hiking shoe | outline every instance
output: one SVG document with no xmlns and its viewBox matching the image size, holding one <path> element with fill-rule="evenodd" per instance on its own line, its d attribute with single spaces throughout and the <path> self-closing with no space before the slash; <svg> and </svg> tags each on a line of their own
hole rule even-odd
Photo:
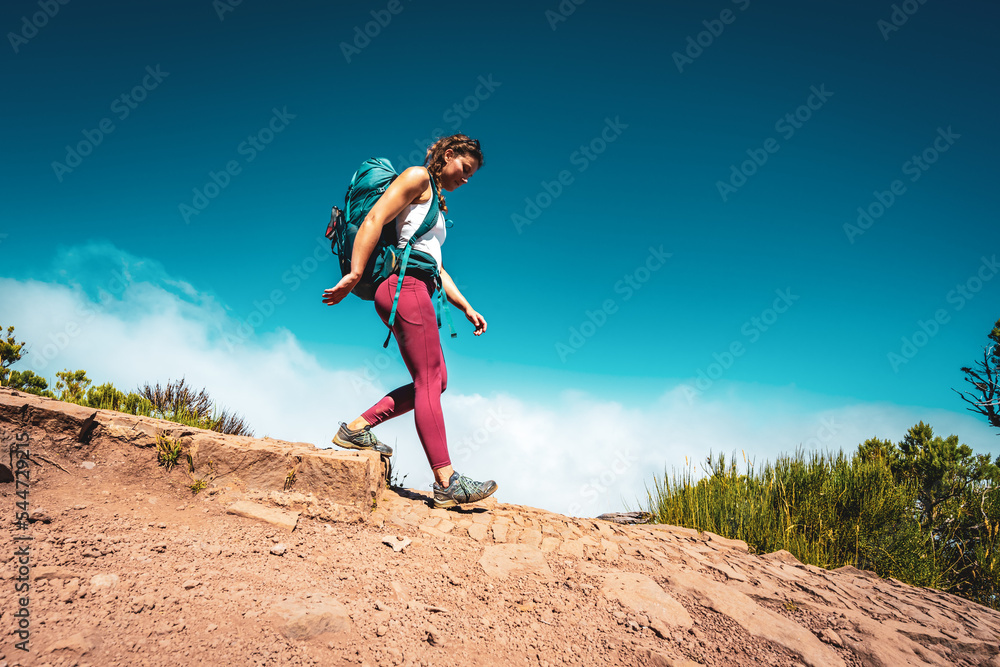
<svg viewBox="0 0 1000 667">
<path fill-rule="evenodd" d="M 379 440 L 375 435 L 370 432 L 371 426 L 366 426 L 362 429 L 358 430 L 350 430 L 345 423 L 341 421 L 339 430 L 332 440 L 333 443 L 343 448 L 362 450 L 372 450 L 377 452 L 384 456 L 391 457 L 393 453 L 393 449 L 388 445 Z"/>
<path fill-rule="evenodd" d="M 495 481 L 477 482 L 454 471 L 449 481 L 449 486 L 445 488 L 434 482 L 433 486 L 434 494 L 434 508 L 450 508 L 459 504 L 474 503 L 490 496 L 499 488 Z"/>
</svg>

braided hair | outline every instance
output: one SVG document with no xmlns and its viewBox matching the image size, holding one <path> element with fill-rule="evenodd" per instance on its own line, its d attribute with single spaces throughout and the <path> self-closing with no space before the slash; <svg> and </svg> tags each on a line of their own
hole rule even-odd
<svg viewBox="0 0 1000 667">
<path fill-rule="evenodd" d="M 424 165 L 434 179 L 439 206 L 442 212 L 447 213 L 447 208 L 444 196 L 441 191 L 441 174 L 445 166 L 445 152 L 450 148 L 456 155 L 470 156 L 476 159 L 481 168 L 484 163 L 484 158 L 478 141 L 463 134 L 457 134 L 440 138 L 429 147 L 426 154 Z"/>
</svg>

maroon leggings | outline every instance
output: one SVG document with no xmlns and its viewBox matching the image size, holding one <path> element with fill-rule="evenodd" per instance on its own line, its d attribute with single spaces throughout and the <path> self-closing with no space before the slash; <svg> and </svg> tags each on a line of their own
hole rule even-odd
<svg viewBox="0 0 1000 667">
<path fill-rule="evenodd" d="M 403 280 L 392 331 L 397 341 L 402 358 L 414 382 L 394 389 L 361 416 L 373 426 L 414 409 L 417 432 L 432 470 L 450 465 L 441 400 L 441 394 L 447 387 L 447 372 L 439 337 L 434 306 L 431 297 L 433 283 L 407 274 Z M 387 326 L 398 281 L 398 275 L 392 275 L 377 288 L 374 301 L 377 312 Z"/>
</svg>

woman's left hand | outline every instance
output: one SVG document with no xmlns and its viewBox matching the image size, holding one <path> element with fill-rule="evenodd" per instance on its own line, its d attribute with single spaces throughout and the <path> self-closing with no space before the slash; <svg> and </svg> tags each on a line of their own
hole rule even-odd
<svg viewBox="0 0 1000 667">
<path fill-rule="evenodd" d="M 476 311 L 470 307 L 465 313 L 466 317 L 475 327 L 474 335 L 478 336 L 485 332 L 487 328 L 487 323 L 484 317 Z"/>
</svg>

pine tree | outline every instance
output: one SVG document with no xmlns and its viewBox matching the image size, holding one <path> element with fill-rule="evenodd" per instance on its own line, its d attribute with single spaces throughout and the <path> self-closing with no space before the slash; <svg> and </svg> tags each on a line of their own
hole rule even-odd
<svg viewBox="0 0 1000 667">
<path fill-rule="evenodd" d="M 964 401 L 970 404 L 969 410 L 983 415 L 993 427 L 1000 429 L 1000 319 L 998 319 L 988 337 L 991 343 L 984 348 L 983 358 L 970 367 L 962 367 L 966 382 L 975 389 L 968 393 L 955 390 Z"/>
<path fill-rule="evenodd" d="M 20 360 L 26 350 L 23 350 L 25 344 L 17 342 L 13 334 L 15 330 L 13 326 L 8 327 L 5 340 L 3 337 L 3 329 L 0 325 L 0 386 L 5 384 L 10 372 L 9 367 Z"/>
</svg>

